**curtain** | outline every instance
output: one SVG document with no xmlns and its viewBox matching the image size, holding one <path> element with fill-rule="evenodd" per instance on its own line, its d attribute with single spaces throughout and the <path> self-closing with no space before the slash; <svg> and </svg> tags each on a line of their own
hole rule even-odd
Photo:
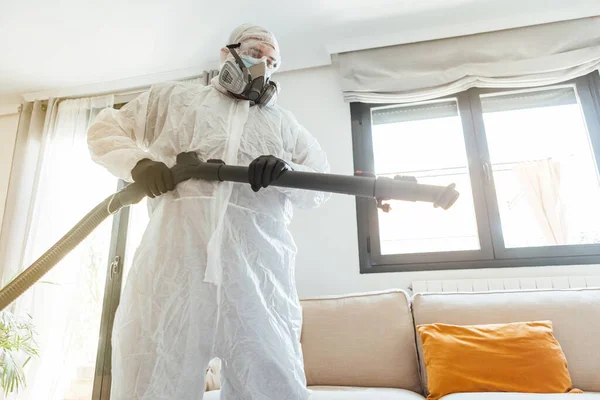
<svg viewBox="0 0 600 400">
<path fill-rule="evenodd" d="M 57 110 L 55 100 L 50 98 L 47 102 L 37 101 L 24 104 L 21 108 L 12 165 L 7 194 L 4 216 L 0 233 L 0 269 L 2 287 L 19 272 L 23 263 L 24 251 L 24 244 L 28 235 L 33 203 L 32 200 L 37 189 L 38 175 L 38 165 L 41 160 L 42 141 L 49 126 L 55 118 Z"/>
<path fill-rule="evenodd" d="M 534 215 L 540 229 L 544 237 L 544 245 L 563 245 L 568 243 L 568 234 L 565 216 L 564 202 L 561 197 L 561 174 L 560 163 L 556 160 L 548 159 L 519 163 L 515 168 L 515 172 L 525 199 L 530 207 Z"/>
<path fill-rule="evenodd" d="M 87 129 L 100 110 L 113 104 L 113 95 L 104 97 L 58 101 L 50 101 L 44 115 L 38 103 L 25 104 L 19 128 L 17 142 L 21 147 L 16 155 L 13 169 L 22 169 L 26 174 L 22 175 L 17 171 L 11 176 L 9 221 L 4 224 L 2 231 L 3 260 L 10 260 L 2 277 L 6 281 L 30 264 L 53 244 L 93 207 L 117 188 L 117 180 L 91 161 L 87 147 Z M 111 220 L 104 222 L 95 232 L 38 283 L 12 305 L 12 311 L 18 315 L 31 314 L 36 331 L 40 356 L 29 363 L 26 370 L 27 387 L 23 392 L 7 398 L 62 400 L 68 398 L 90 398 L 94 373 L 111 231 Z"/>
<path fill-rule="evenodd" d="M 338 54 L 336 62 L 338 66 L 345 100 L 352 102 L 381 103 L 422 101 L 453 94 L 475 87 L 502 88 L 542 86 L 566 81 L 591 72 L 600 68 L 600 16 L 589 18 L 453 38 Z"/>
</svg>

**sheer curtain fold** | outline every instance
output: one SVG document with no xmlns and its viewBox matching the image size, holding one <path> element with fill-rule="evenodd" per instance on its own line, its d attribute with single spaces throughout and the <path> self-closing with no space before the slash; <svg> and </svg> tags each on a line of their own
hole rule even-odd
<svg viewBox="0 0 600 400">
<path fill-rule="evenodd" d="M 344 97 L 348 101 L 378 103 L 423 101 L 453 94 L 475 87 L 499 88 L 532 87 L 560 83 L 589 73 L 600 68 L 600 16 L 581 19 L 445 39 L 338 54 L 337 60 Z"/>
</svg>

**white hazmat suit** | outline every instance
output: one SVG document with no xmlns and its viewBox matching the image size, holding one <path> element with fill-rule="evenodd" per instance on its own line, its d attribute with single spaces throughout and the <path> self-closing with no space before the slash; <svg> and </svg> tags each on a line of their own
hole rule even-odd
<svg viewBox="0 0 600 400">
<path fill-rule="evenodd" d="M 150 200 L 151 217 L 127 280 L 114 323 L 111 400 L 176 400 L 203 399 L 206 366 L 211 358 L 220 357 L 223 363 L 222 400 L 303 400 L 308 398 L 300 345 L 301 311 L 295 286 L 294 263 L 296 248 L 288 228 L 292 215 L 292 205 L 308 208 L 320 206 L 328 197 L 322 193 L 269 187 L 256 193 L 246 184 L 187 181 L 178 185 L 175 190 Z M 329 172 L 329 164 L 318 143 L 296 120 L 291 113 L 279 107 L 251 106 L 248 101 L 233 98 L 219 86 L 216 79 L 208 86 L 180 83 L 158 84 L 119 110 L 105 109 L 88 131 L 89 145 L 93 159 L 122 179 L 131 181 L 131 171 L 140 160 L 147 158 L 173 166 L 179 153 L 194 151 L 202 160 L 221 159 L 230 165 L 247 165 L 259 155 L 273 155 L 286 161 L 296 171 Z"/>
</svg>

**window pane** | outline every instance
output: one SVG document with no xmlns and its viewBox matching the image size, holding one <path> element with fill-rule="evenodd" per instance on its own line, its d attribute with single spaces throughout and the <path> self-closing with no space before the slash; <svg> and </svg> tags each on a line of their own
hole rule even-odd
<svg viewBox="0 0 600 400">
<path fill-rule="evenodd" d="M 428 203 L 414 203 L 395 201 L 390 202 L 393 210 L 389 213 L 378 212 L 381 254 L 402 254 L 480 249 L 462 125 L 455 100 L 440 102 L 434 102 L 417 105 L 386 107 L 372 109 L 372 126 L 375 173 L 379 176 L 411 175 L 417 178 L 419 183 L 441 185 L 456 184 L 461 196 L 455 205 L 449 210 L 435 209 Z"/>
<path fill-rule="evenodd" d="M 505 245 L 509 248 L 600 243 L 600 184 L 596 165 L 581 107 L 575 90 L 571 87 L 557 88 L 486 95 L 481 97 L 486 134 L 489 148 Z"/>
</svg>

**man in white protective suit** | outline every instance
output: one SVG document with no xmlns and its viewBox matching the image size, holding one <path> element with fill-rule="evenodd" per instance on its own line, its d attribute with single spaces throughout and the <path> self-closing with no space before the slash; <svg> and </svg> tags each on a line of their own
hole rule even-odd
<svg viewBox="0 0 600 400">
<path fill-rule="evenodd" d="M 294 267 L 296 248 L 288 228 L 293 205 L 305 208 L 317 207 L 327 200 L 325 193 L 271 187 L 265 188 L 287 170 L 329 172 L 327 157 L 316 140 L 299 124 L 291 113 L 274 104 L 280 88 L 269 77 L 280 65 L 279 47 L 274 35 L 260 26 L 242 25 L 231 34 L 228 46 L 221 49 L 221 72 L 208 86 L 185 83 L 157 84 L 119 110 L 105 109 L 89 129 L 88 140 L 93 159 L 119 178 L 143 184 L 149 198 L 151 218 L 133 262 L 115 319 L 113 340 L 111 400 L 183 400 L 204 398 L 206 365 L 216 356 L 222 360 L 222 400 L 308 400 L 300 341 L 301 313 L 295 283 Z M 174 187 L 170 169 L 181 152 L 195 152 L 201 160 L 220 159 L 231 165 L 250 165 L 249 185 L 226 182 L 186 181 Z"/>
</svg>

